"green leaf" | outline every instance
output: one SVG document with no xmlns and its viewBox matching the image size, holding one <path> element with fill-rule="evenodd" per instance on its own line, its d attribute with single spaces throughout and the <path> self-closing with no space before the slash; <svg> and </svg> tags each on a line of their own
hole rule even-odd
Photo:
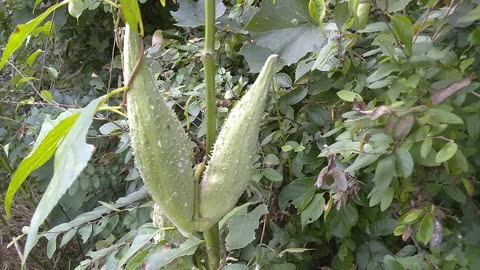
<svg viewBox="0 0 480 270">
<path fill-rule="evenodd" d="M 437 154 L 436 157 L 436 161 L 437 163 L 441 163 L 447 161 L 453 157 L 457 151 L 458 147 L 456 143 L 452 142 L 449 142 L 443 146 Z"/>
<path fill-rule="evenodd" d="M 386 269 L 391 270 L 402 270 L 406 269 L 402 266 L 402 264 L 397 261 L 393 256 L 389 255 L 385 255 L 383 259 L 383 261 L 385 265 Z"/>
<path fill-rule="evenodd" d="M 424 216 L 419 225 L 416 236 L 417 240 L 422 242 L 426 245 L 432 238 L 434 231 L 434 220 L 431 214 Z"/>
<path fill-rule="evenodd" d="M 10 210 L 13 198 L 18 190 L 30 173 L 37 169 L 48 161 L 54 154 L 58 144 L 72 127 L 79 116 L 79 114 L 73 114 L 70 112 L 65 112 L 54 121 L 51 121 L 48 115 L 44 123 L 31 152 L 21 163 L 13 176 L 8 188 L 5 198 L 5 208 L 7 216 L 11 216 Z"/>
<path fill-rule="evenodd" d="M 394 176 L 396 175 L 395 170 L 395 156 L 393 155 L 388 155 L 378 161 L 375 173 L 374 181 L 375 183 L 375 189 L 381 190 L 385 190 L 390 184 Z"/>
<path fill-rule="evenodd" d="M 288 205 L 293 204 L 297 209 L 300 213 L 305 208 L 312 199 L 315 193 L 316 189 L 314 185 L 315 178 L 309 177 L 298 179 L 292 182 L 282 189 L 279 195 L 279 206 L 281 210 L 284 210 Z"/>
<path fill-rule="evenodd" d="M 480 44 L 480 29 L 477 28 L 471 32 L 469 36 L 469 40 L 471 45 L 476 45 Z"/>
<path fill-rule="evenodd" d="M 125 270 L 137 270 L 139 265 L 143 264 L 142 263 L 152 250 L 154 247 L 155 246 L 150 246 L 136 253 L 128 263 L 124 269 Z"/>
<path fill-rule="evenodd" d="M 25 24 L 17 25 L 13 33 L 11 34 L 3 52 L 2 57 L 0 61 L 0 70 L 1 70 L 10 57 L 17 49 L 21 47 L 26 38 L 50 15 L 53 11 L 62 6 L 69 3 L 72 0 L 67 0 L 54 5 L 49 8 L 39 16 Z"/>
<path fill-rule="evenodd" d="M 348 203 L 347 205 L 339 210 L 334 209 L 330 213 L 325 225 L 328 233 L 336 237 L 343 238 L 349 235 L 353 226 L 357 224 L 359 217 L 359 213 L 354 203 Z"/>
<path fill-rule="evenodd" d="M 205 0 L 200 0 L 196 2 L 189 0 L 178 0 L 179 7 L 177 11 L 171 13 L 177 22 L 176 26 L 185 27 L 197 27 L 205 25 Z M 215 15 L 217 19 L 225 13 L 226 9 L 225 5 L 223 4 L 221 0 L 215 0 Z"/>
<path fill-rule="evenodd" d="M 41 96 L 46 100 L 50 102 L 52 102 L 54 98 L 52 93 L 50 91 L 46 90 L 41 90 L 43 91 L 40 91 Z"/>
<path fill-rule="evenodd" d="M 464 124 L 463 119 L 458 116 L 457 115 L 442 109 L 436 108 L 430 108 L 428 114 L 429 115 L 430 115 L 432 119 L 446 124 Z"/>
<path fill-rule="evenodd" d="M 164 7 L 166 6 L 166 0 L 160 0 L 160 2 L 163 8 Z"/>
<path fill-rule="evenodd" d="M 279 182 L 283 180 L 283 175 L 279 173 L 279 172 L 272 168 L 265 168 L 264 170 L 263 168 L 262 174 L 267 178 L 272 181 Z"/>
<path fill-rule="evenodd" d="M 150 241 L 156 234 L 160 232 L 160 229 L 150 224 L 145 224 L 138 228 L 138 232 L 133 241 L 127 252 L 123 255 L 119 262 L 119 266 L 122 266 L 133 256 L 141 249 L 150 242 Z"/>
<path fill-rule="evenodd" d="M 242 46 L 239 52 L 239 54 L 244 56 L 248 64 L 250 73 L 259 73 L 261 70 L 264 64 L 268 58 L 272 53 L 270 49 L 263 47 L 251 43 L 247 43 Z M 281 70 L 282 66 L 278 60 L 277 65 L 277 70 Z"/>
<path fill-rule="evenodd" d="M 392 13 L 400 11 L 404 9 L 412 0 L 377 0 L 377 7 L 382 10 L 386 10 L 388 13 Z"/>
<path fill-rule="evenodd" d="M 255 239 L 255 231 L 259 225 L 259 219 L 264 215 L 268 213 L 267 205 L 261 204 L 249 213 L 244 212 L 242 213 L 238 213 L 231 218 L 228 222 L 228 226 L 229 232 L 226 238 L 226 244 L 227 250 L 231 250 L 243 248 Z"/>
<path fill-rule="evenodd" d="M 420 154 L 422 158 L 427 158 L 427 157 L 430 152 L 431 151 L 433 142 L 431 138 L 429 137 L 427 137 L 422 143 L 420 150 Z"/>
<path fill-rule="evenodd" d="M 346 173 L 352 173 L 362 168 L 366 167 L 371 164 L 377 161 L 379 157 L 379 155 L 366 154 L 362 153 L 358 155 L 358 156 L 355 160 L 353 164 L 352 164 L 343 171 Z"/>
<path fill-rule="evenodd" d="M 83 243 L 86 243 L 92 232 L 93 226 L 92 224 L 86 224 L 78 229 L 78 233 L 80 234 Z"/>
<path fill-rule="evenodd" d="M 198 247 L 203 241 L 196 238 L 189 238 L 177 248 L 165 248 L 164 246 L 160 246 L 154 249 L 148 256 L 144 261 L 142 265 L 143 269 L 147 270 L 160 269 L 164 267 L 170 263 L 177 258 L 185 256 L 193 255 Z"/>
<path fill-rule="evenodd" d="M 414 162 L 412 156 L 409 151 L 403 147 L 397 147 L 395 151 L 395 157 L 397 172 L 401 175 L 405 177 L 409 177 L 413 172 L 414 166 Z"/>
<path fill-rule="evenodd" d="M 275 4 L 271 1 L 262 1 L 260 4 L 260 9 L 247 24 L 246 30 L 250 32 L 252 38 L 258 46 L 269 48 L 274 53 L 278 54 L 286 65 L 290 65 L 295 63 L 308 53 L 318 50 L 324 41 L 324 37 L 311 17 L 308 8 L 308 0 L 297 0 L 295 1 L 279 1 Z"/>
<path fill-rule="evenodd" d="M 356 99 L 355 98 L 358 100 L 362 100 L 361 96 L 358 94 L 352 91 L 344 90 L 342 90 L 337 92 L 337 96 L 341 99 L 348 102 L 352 102 Z"/>
<path fill-rule="evenodd" d="M 48 239 L 47 250 L 47 256 L 50 260 L 52 258 L 56 250 L 57 236 L 58 238 L 59 233 L 56 233 L 51 236 L 50 235 Z"/>
<path fill-rule="evenodd" d="M 27 59 L 27 65 L 28 63 L 29 67 L 32 67 L 34 63 L 37 58 L 38 55 L 42 52 L 43 52 L 42 50 L 38 49 L 36 50 L 38 51 L 36 51 L 30 55 Z"/>
<path fill-rule="evenodd" d="M 380 204 L 380 207 L 381 211 L 385 211 L 391 204 L 393 200 L 394 193 L 394 189 L 393 187 L 389 187 L 385 192 L 382 192 L 382 196 Z"/>
<path fill-rule="evenodd" d="M 91 101 L 86 108 L 82 110 L 77 120 L 59 145 L 55 154 L 54 163 L 54 174 L 32 217 L 27 240 L 25 246 L 23 264 L 38 240 L 38 230 L 41 225 L 61 198 L 83 170 L 92 156 L 94 149 L 93 145 L 87 144 L 85 140 L 90 126 L 93 121 L 93 117 L 96 112 L 98 105 L 106 98 L 103 96 Z"/>
<path fill-rule="evenodd" d="M 139 32 L 142 37 L 144 36 L 144 32 L 141 14 L 140 9 L 138 3 L 138 1 L 124 0 L 119 0 L 119 1 L 121 5 L 121 11 L 126 21 L 135 32 Z"/>
<path fill-rule="evenodd" d="M 325 204 L 325 200 L 323 194 L 324 193 L 320 194 L 316 194 L 308 205 L 301 213 L 301 220 L 302 228 L 311 223 L 319 219 L 320 217 L 323 213 Z"/>
<path fill-rule="evenodd" d="M 84 8 L 82 0 L 73 0 L 69 3 L 68 7 L 68 11 L 70 15 L 77 19 L 79 18 L 82 13 Z"/>
<path fill-rule="evenodd" d="M 391 20 L 393 25 L 394 31 L 397 36 L 404 46 L 410 57 L 413 53 L 412 49 L 413 37 L 414 32 L 413 25 L 410 20 L 406 17 L 402 15 L 395 15 L 391 16 Z"/>
<path fill-rule="evenodd" d="M 324 0 L 309 0 L 309 2 L 308 7 L 311 18 L 316 22 L 319 27 L 323 28 L 323 21 L 325 17 L 326 13 L 326 5 Z"/>
<path fill-rule="evenodd" d="M 399 222 L 403 224 L 411 224 L 416 222 L 422 213 L 422 211 L 418 209 L 412 209 L 404 215 L 399 219 Z"/>
<path fill-rule="evenodd" d="M 75 235 L 77 233 L 77 229 L 79 228 L 73 228 L 63 235 L 62 240 L 59 247 L 61 248 L 67 244 Z M 30 235 L 29 238 L 27 239 L 30 239 Z"/>
</svg>

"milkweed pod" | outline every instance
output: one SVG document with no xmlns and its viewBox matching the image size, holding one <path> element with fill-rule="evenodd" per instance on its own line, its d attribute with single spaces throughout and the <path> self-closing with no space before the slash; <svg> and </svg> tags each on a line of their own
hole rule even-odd
<svg viewBox="0 0 480 270">
<path fill-rule="evenodd" d="M 189 237 L 194 230 L 194 226 L 192 221 L 194 208 L 194 182 L 192 164 L 193 153 L 187 136 L 176 116 L 167 105 L 163 98 L 159 88 L 155 84 L 154 79 L 141 54 L 142 59 L 132 80 L 128 92 L 127 105 L 131 139 L 133 151 L 139 172 L 153 199 L 158 205 L 161 211 L 179 230 L 184 236 Z M 127 25 L 124 38 L 124 78 L 129 78 L 137 62 L 140 52 L 140 39 L 136 31 Z"/>
<path fill-rule="evenodd" d="M 214 146 L 213 152 L 200 186 L 199 205 L 200 221 L 197 230 L 202 231 L 207 230 L 218 221 L 233 208 L 251 180 L 252 174 L 253 158 L 257 148 L 258 136 L 267 96 L 272 79 L 275 74 L 277 55 L 272 55 L 267 60 L 254 84 L 241 100 L 237 103 L 228 116 Z"/>
</svg>

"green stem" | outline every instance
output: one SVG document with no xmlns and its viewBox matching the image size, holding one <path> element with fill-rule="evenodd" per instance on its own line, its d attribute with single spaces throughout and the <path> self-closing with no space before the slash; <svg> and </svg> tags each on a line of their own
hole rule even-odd
<svg viewBox="0 0 480 270">
<path fill-rule="evenodd" d="M 207 252 L 208 260 L 207 269 L 210 270 L 216 270 L 220 267 L 219 266 L 220 259 L 219 254 L 220 247 L 219 242 L 220 244 L 219 237 L 219 230 L 218 223 L 208 230 L 203 233 L 206 243 Z"/>
<path fill-rule="evenodd" d="M 205 16 L 206 20 L 205 37 L 205 43 L 204 50 L 202 54 L 202 59 L 204 67 L 205 86 L 206 98 L 207 123 L 206 146 L 206 156 L 208 157 L 211 151 L 216 135 L 216 93 L 215 78 L 217 66 L 216 67 L 215 46 L 215 0 L 205 0 Z"/>
<path fill-rule="evenodd" d="M 202 54 L 202 59 L 204 67 L 206 102 L 206 122 L 207 126 L 206 139 L 206 157 L 208 161 L 216 136 L 216 92 L 215 77 L 217 68 L 216 64 L 215 43 L 215 34 L 216 30 L 215 25 L 215 0 L 205 0 L 205 16 L 206 20 L 205 31 L 205 41 L 204 50 Z M 206 244 L 208 260 L 207 267 L 208 270 L 218 270 L 220 259 L 219 255 L 220 251 L 219 246 L 219 232 L 218 223 L 208 230 L 204 232 L 204 236 Z"/>
</svg>

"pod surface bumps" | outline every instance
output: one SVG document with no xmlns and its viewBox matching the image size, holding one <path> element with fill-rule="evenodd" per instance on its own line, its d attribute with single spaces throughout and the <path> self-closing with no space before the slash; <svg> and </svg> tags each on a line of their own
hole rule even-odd
<svg viewBox="0 0 480 270">
<path fill-rule="evenodd" d="M 199 203 L 200 219 L 198 230 L 205 231 L 218 221 L 233 208 L 245 190 L 252 176 L 253 158 L 257 148 L 259 130 L 264 111 L 267 95 L 272 79 L 275 74 L 277 55 L 272 55 L 267 60 L 254 84 L 232 110 L 227 118 L 215 144 L 210 161 L 200 186 Z"/>
<path fill-rule="evenodd" d="M 180 232 L 188 238 L 195 229 L 193 221 L 194 201 L 194 182 L 192 162 L 193 153 L 187 136 L 176 116 L 167 105 L 156 83 L 141 54 L 142 60 L 130 84 L 127 101 L 131 138 L 133 151 L 139 172 L 153 199 L 159 206 L 162 212 L 172 223 L 176 225 Z M 124 38 L 124 78 L 129 78 L 139 56 L 141 40 L 136 32 L 127 25 Z"/>
</svg>

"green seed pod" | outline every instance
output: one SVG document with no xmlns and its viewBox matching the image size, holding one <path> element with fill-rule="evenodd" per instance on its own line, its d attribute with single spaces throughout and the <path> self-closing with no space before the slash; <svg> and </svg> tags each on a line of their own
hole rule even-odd
<svg viewBox="0 0 480 270">
<path fill-rule="evenodd" d="M 186 134 L 176 116 L 169 108 L 164 100 L 160 91 L 155 84 L 154 79 L 143 58 L 131 81 L 127 101 L 131 141 L 139 172 L 153 199 L 159 206 L 163 214 L 178 228 L 181 233 L 187 237 L 195 230 L 192 222 L 194 206 L 194 182 L 192 164 L 193 155 L 188 136 Z M 140 40 L 137 33 L 127 24 L 124 39 L 124 78 L 129 78 L 137 62 L 140 52 Z"/>
<path fill-rule="evenodd" d="M 268 91 L 273 77 L 275 73 L 277 56 L 273 55 L 268 58 L 257 79 L 251 88 L 232 110 L 225 122 L 215 144 L 210 161 L 200 187 L 199 204 L 200 221 L 197 230 L 202 231 L 207 230 L 218 221 L 233 208 L 251 180 L 253 157 L 256 151 L 261 121 L 264 114 L 264 109 Z"/>
</svg>

